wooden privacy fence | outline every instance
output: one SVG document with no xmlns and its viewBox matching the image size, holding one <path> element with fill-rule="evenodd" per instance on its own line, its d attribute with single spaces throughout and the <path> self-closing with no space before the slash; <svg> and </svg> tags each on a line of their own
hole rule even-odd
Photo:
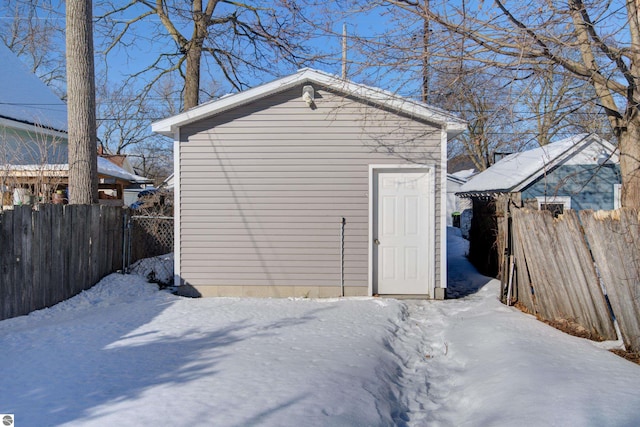
<svg viewBox="0 0 640 427">
<path fill-rule="evenodd" d="M 94 205 L 47 205 L 38 205 L 35 209 L 30 206 L 16 206 L 14 210 L 0 212 L 0 320 L 25 314 L 60 302 L 89 288 L 106 275 L 122 268 L 123 238 L 123 209 L 118 207 Z"/>
<path fill-rule="evenodd" d="M 510 303 L 517 300 L 532 312 L 549 321 L 567 320 L 580 325 L 592 334 L 608 340 L 617 339 L 604 291 L 608 294 L 614 316 L 618 321 L 626 347 L 633 351 L 640 351 L 640 260 L 638 220 L 639 211 L 625 209 L 604 214 L 599 212 L 583 211 L 579 215 L 571 209 L 556 220 L 549 212 L 512 208 L 512 220 L 508 242 L 508 271 L 503 276 L 508 284 L 505 290 Z"/>
<path fill-rule="evenodd" d="M 600 275 L 606 288 L 613 312 L 619 324 L 623 340 L 628 347 L 634 351 L 640 351 L 640 210 L 634 209 L 621 209 L 616 211 L 606 212 L 581 212 L 580 215 L 588 242 Z"/>
</svg>

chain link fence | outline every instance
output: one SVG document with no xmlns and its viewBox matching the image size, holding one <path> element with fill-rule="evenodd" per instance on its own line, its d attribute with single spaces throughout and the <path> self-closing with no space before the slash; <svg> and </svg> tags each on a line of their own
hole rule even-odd
<svg viewBox="0 0 640 427">
<path fill-rule="evenodd" d="M 125 255 L 123 269 L 125 271 L 129 271 L 132 265 L 139 260 L 169 254 L 173 252 L 174 238 L 174 218 L 166 216 L 132 215 L 126 218 L 124 248 Z"/>
</svg>

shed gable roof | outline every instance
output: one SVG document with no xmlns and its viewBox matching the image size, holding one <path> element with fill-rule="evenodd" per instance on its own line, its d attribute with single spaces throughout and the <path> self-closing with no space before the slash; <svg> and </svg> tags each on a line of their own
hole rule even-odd
<svg viewBox="0 0 640 427">
<path fill-rule="evenodd" d="M 508 155 L 484 171 L 476 175 L 460 188 L 459 195 L 470 197 L 477 195 L 483 196 L 498 193 L 519 192 L 551 170 L 566 162 L 570 159 L 594 144 L 598 144 L 615 164 L 619 161 L 616 152 L 616 146 L 594 134 L 579 134 L 535 149 Z"/>
<path fill-rule="evenodd" d="M 205 103 L 179 114 L 156 122 L 152 124 L 152 131 L 168 136 L 174 136 L 176 130 L 181 127 L 255 101 L 287 90 L 303 83 L 315 83 L 373 104 L 439 125 L 446 129 L 450 138 L 463 132 L 466 128 L 465 121 L 446 111 L 407 98 L 401 97 L 390 92 L 345 80 L 321 71 L 305 68 L 292 75 L 271 82 L 236 94 L 226 96 L 210 102 Z"/>
</svg>

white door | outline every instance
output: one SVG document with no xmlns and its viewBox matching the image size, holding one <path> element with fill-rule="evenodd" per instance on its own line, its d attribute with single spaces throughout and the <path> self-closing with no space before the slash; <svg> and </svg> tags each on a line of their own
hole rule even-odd
<svg viewBox="0 0 640 427">
<path fill-rule="evenodd" d="M 428 294 L 429 254 L 430 223 L 430 202 L 431 174 L 425 171 L 413 172 L 381 172 L 376 173 L 377 198 L 374 202 L 374 228 L 373 233 L 374 249 L 374 279 L 377 284 L 375 291 L 379 294 Z"/>
</svg>

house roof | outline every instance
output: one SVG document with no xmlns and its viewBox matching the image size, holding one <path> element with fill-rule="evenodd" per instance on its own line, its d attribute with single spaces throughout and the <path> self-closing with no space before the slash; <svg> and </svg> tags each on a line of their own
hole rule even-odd
<svg viewBox="0 0 640 427">
<path fill-rule="evenodd" d="M 58 131 L 67 132 L 67 108 L 65 103 L 43 82 L 34 74 L 30 72 L 14 53 L 0 42 L 0 118 L 6 119 L 25 124 L 37 126 Z"/>
<path fill-rule="evenodd" d="M 170 190 L 174 188 L 174 181 L 175 183 L 174 177 L 174 173 L 172 173 L 160 184 L 159 188 L 165 188 Z"/>
<path fill-rule="evenodd" d="M 476 175 L 462 186 L 457 194 L 468 197 L 510 192 L 519 192 L 545 174 L 560 165 L 572 161 L 580 162 L 587 159 L 579 154 L 593 156 L 588 160 L 595 165 L 599 161 L 618 163 L 619 159 L 614 145 L 594 134 L 580 134 L 537 148 L 519 153 L 515 153 L 505 157 L 484 171 Z M 603 153 L 605 157 L 599 158 Z"/>
<path fill-rule="evenodd" d="M 110 177 L 134 183 L 149 183 L 153 181 L 151 179 L 130 173 L 102 157 L 97 157 L 97 171 L 99 175 Z M 68 163 L 62 164 L 50 164 L 38 165 L 34 164 L 22 165 L 6 165 L 6 170 L 13 172 L 21 172 L 21 175 L 25 175 L 30 176 L 34 174 L 39 174 L 61 176 L 66 176 L 69 168 Z"/>
<path fill-rule="evenodd" d="M 456 136 L 466 130 L 466 122 L 454 115 L 444 110 L 379 89 L 345 80 L 333 75 L 313 69 L 305 68 L 292 75 L 256 87 L 236 94 L 226 96 L 214 101 L 205 103 L 179 114 L 156 122 L 152 124 L 152 131 L 168 136 L 173 137 L 176 130 L 183 126 L 218 114 L 223 112 L 287 90 L 298 85 L 306 83 L 314 83 L 386 108 L 406 114 L 413 117 L 422 119 L 444 127 L 450 137 Z"/>
<path fill-rule="evenodd" d="M 136 183 L 149 183 L 153 181 L 148 178 L 144 177 L 129 172 L 108 160 L 108 159 L 98 156 L 97 160 L 98 172 L 99 174 L 104 175 Z"/>
</svg>

